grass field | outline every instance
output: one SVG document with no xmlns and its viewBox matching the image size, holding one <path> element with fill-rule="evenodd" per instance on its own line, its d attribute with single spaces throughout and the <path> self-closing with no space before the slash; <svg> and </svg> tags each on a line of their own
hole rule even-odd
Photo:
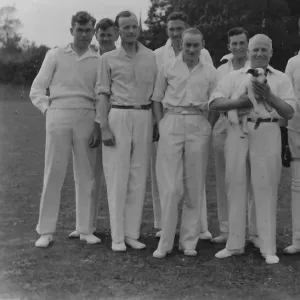
<svg viewBox="0 0 300 300">
<path fill-rule="evenodd" d="M 249 300 L 253 299 L 276 300 L 300 299 L 300 255 L 290 256 L 282 255 L 282 249 L 291 242 L 290 182 L 290 170 L 284 168 L 279 192 L 278 229 L 278 250 L 280 264 L 267 266 L 258 251 L 250 244 L 246 247 L 246 254 L 222 260 L 215 259 L 214 254 L 223 247 L 200 240 L 197 247 L 198 253 L 197 258 L 187 258 L 175 248 L 172 254 L 162 261 L 151 258 L 158 242 L 154 236 L 152 205 L 149 184 L 147 191 L 144 210 L 141 240 L 147 244 L 147 250 L 137 251 L 130 249 L 125 253 L 113 253 L 110 248 L 109 224 L 106 199 L 102 200 L 98 226 L 99 235 L 102 240 L 101 244 L 91 246 L 77 240 L 68 240 L 68 234 L 74 229 L 75 219 L 74 191 L 71 165 L 62 192 L 61 208 L 54 244 L 47 249 L 38 249 L 33 246 L 37 236 L 35 229 L 38 216 L 39 200 L 41 192 L 44 161 L 44 117 L 32 105 L 28 99 L 21 99 L 19 88 L 0 86 L 0 206 L 0 299 L 56 299 L 233 299 Z M 218 234 L 215 187 L 215 179 L 213 163 L 210 157 L 207 179 L 207 190 L 209 227 L 213 235 Z"/>
</svg>

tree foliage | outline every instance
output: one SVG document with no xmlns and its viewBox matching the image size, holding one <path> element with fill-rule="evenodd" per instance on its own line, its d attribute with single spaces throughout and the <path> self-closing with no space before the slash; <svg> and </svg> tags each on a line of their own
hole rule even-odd
<svg viewBox="0 0 300 300">
<path fill-rule="evenodd" d="M 232 28 L 238 26 L 242 26 L 248 30 L 251 37 L 257 33 L 267 33 L 273 41 L 274 55 L 272 61 L 272 65 L 280 69 L 284 69 L 287 59 L 291 57 L 300 46 L 299 41 L 297 20 L 300 13 L 300 1 L 289 0 L 202 0 L 170 0 L 166 1 L 153 1 L 148 13 L 148 18 L 146 22 L 149 28 L 146 34 L 152 49 L 164 44 L 167 38 L 165 31 L 166 21 L 166 16 L 172 11 L 182 11 L 188 15 L 189 24 L 200 29 L 204 35 L 206 48 L 210 51 L 216 66 L 221 57 L 228 52 L 227 47 L 227 31 Z"/>
<path fill-rule="evenodd" d="M 31 84 L 40 68 L 45 55 L 49 48 L 43 45 L 37 47 L 36 44 L 25 39 L 17 32 L 22 25 L 20 20 L 15 17 L 16 9 L 14 6 L 6 6 L 1 8 L 0 9 L 0 82 L 2 83 Z"/>
<path fill-rule="evenodd" d="M 18 45 L 21 39 L 21 36 L 17 33 L 19 29 L 22 25 L 19 19 L 15 18 L 16 9 L 15 6 L 5 6 L 1 8 L 0 9 L 0 43 L 2 47 L 3 48 L 7 49 L 8 53 L 10 51 L 14 51 L 18 50 Z"/>
</svg>

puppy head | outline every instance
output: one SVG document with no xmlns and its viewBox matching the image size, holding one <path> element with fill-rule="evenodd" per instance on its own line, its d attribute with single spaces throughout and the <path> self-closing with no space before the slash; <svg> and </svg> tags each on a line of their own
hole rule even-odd
<svg viewBox="0 0 300 300">
<path fill-rule="evenodd" d="M 267 82 L 266 75 L 267 72 L 263 69 L 261 68 L 258 68 L 254 69 L 250 69 L 246 72 L 249 73 L 255 78 L 256 82 L 257 81 L 263 84 L 265 84 Z"/>
</svg>

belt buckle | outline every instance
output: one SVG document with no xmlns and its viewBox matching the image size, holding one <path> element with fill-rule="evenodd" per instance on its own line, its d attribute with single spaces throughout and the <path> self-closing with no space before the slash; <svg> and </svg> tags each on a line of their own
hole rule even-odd
<svg viewBox="0 0 300 300">
<path fill-rule="evenodd" d="M 134 109 L 141 109 L 143 107 L 140 105 L 134 105 Z"/>
</svg>

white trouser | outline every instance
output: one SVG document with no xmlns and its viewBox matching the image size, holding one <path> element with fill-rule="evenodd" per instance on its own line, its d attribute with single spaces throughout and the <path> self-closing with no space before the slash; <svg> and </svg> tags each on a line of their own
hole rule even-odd
<svg viewBox="0 0 300 300">
<path fill-rule="evenodd" d="M 55 232 L 60 203 L 61 191 L 64 181 L 70 153 L 73 152 L 75 188 L 76 192 L 76 216 L 77 230 L 81 233 L 90 235 L 93 231 L 93 216 L 95 200 L 95 179 L 94 168 L 96 157 L 96 149 L 89 148 L 89 139 L 94 128 L 95 111 L 88 109 L 54 109 L 49 108 L 46 115 L 46 133 L 45 164 L 43 190 L 41 198 L 39 221 L 37 228 L 38 234 L 50 234 Z"/>
<path fill-rule="evenodd" d="M 157 142 L 153 142 L 155 143 L 152 143 L 151 164 L 151 188 L 153 205 L 154 223 L 154 227 L 158 229 L 161 229 L 161 207 L 157 182 L 155 167 L 156 163 L 157 153 Z"/>
<path fill-rule="evenodd" d="M 103 146 L 103 165 L 107 188 L 112 240 L 115 243 L 123 242 L 125 236 L 134 239 L 139 239 L 142 213 L 146 187 L 146 182 L 148 173 L 152 139 L 152 117 L 151 110 L 118 109 L 112 108 L 108 116 L 109 125 L 115 137 L 116 143 L 114 147 Z"/>
<path fill-rule="evenodd" d="M 157 154 L 157 142 L 156 142 L 152 144 L 151 169 L 151 183 L 152 197 L 153 203 L 154 223 L 154 227 L 158 229 L 162 229 L 162 220 L 161 205 L 159 195 L 158 187 L 155 168 L 156 164 Z M 202 204 L 201 215 L 201 233 L 203 233 L 208 230 L 207 211 L 207 202 L 203 200 Z M 204 193 L 206 198 L 206 192 L 204 188 Z"/>
<path fill-rule="evenodd" d="M 282 165 L 281 160 L 281 136 L 278 124 L 274 123 L 261 123 L 257 129 L 254 128 L 255 123 L 248 122 L 248 128 L 249 132 L 245 139 L 240 138 L 239 127 L 235 125 L 229 127 L 227 133 L 228 134 L 225 147 L 226 167 L 226 182 L 228 189 L 227 193 L 229 208 L 229 237 L 226 246 L 227 250 L 235 250 L 244 248 L 245 244 L 246 222 L 246 210 L 248 190 L 247 162 L 250 166 L 251 181 L 253 192 L 257 221 L 257 232 L 259 239 L 261 253 L 272 255 L 276 253 L 276 216 L 278 189 L 280 178 Z"/>
<path fill-rule="evenodd" d="M 288 133 L 290 151 L 293 159 L 291 164 L 292 172 L 292 183 L 291 187 L 292 203 L 292 213 L 293 235 L 293 245 L 300 248 L 300 133 L 293 131 L 289 130 Z"/>
<path fill-rule="evenodd" d="M 213 130 L 213 147 L 215 164 L 216 176 L 216 183 L 217 205 L 218 217 L 220 232 L 222 234 L 228 234 L 228 209 L 227 192 L 225 182 L 225 148 L 225 144 L 227 136 L 226 130 L 219 133 Z M 249 174 L 248 189 L 248 213 L 249 235 L 257 235 L 256 222 L 255 207 L 250 179 L 250 175 Z"/>
<path fill-rule="evenodd" d="M 201 115 L 176 115 L 167 113 L 159 124 L 160 130 L 160 137 L 158 145 L 157 160 L 156 167 L 159 192 L 162 208 L 162 234 L 158 246 L 158 250 L 162 252 L 167 252 L 173 248 L 175 234 L 178 216 L 178 204 L 184 195 L 184 200 L 180 232 L 180 246 L 184 249 L 195 249 L 201 230 L 201 219 L 203 216 L 202 210 L 206 201 L 205 188 L 205 180 L 208 157 L 208 151 L 211 132 L 211 127 L 206 118 Z"/>
<path fill-rule="evenodd" d="M 100 204 L 103 196 L 103 192 L 105 187 L 105 180 L 103 172 L 102 153 L 102 145 L 100 144 L 97 148 L 96 161 L 94 166 L 95 168 L 95 176 L 96 184 L 95 201 L 93 215 L 93 231 L 96 231 L 97 227 L 97 223 L 99 210 Z"/>
</svg>

